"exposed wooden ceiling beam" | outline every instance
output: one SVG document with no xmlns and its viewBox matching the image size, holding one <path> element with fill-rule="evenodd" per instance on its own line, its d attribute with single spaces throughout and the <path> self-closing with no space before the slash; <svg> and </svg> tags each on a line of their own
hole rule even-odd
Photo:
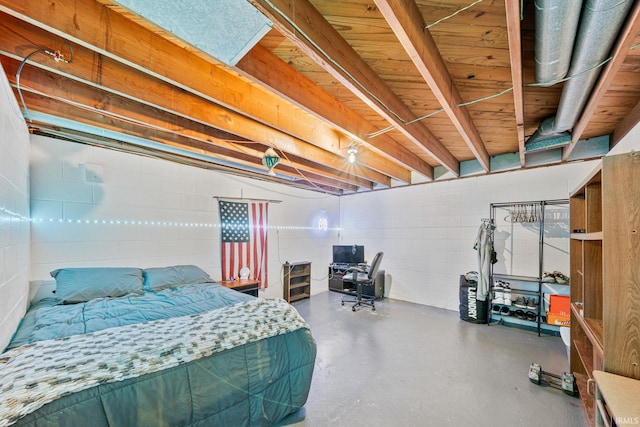
<svg viewBox="0 0 640 427">
<path fill-rule="evenodd" d="M 638 102 L 631 112 L 616 126 L 612 135 L 611 144 L 611 148 L 617 144 L 621 140 L 636 126 L 640 123 L 640 102 Z"/>
<path fill-rule="evenodd" d="M 42 65 L 58 73 L 118 94 L 127 93 L 128 98 L 214 127 L 211 132 L 221 129 L 236 135 L 240 134 L 241 139 L 263 142 L 267 145 L 274 145 L 289 153 L 312 160 L 319 164 L 328 165 L 337 170 L 344 169 L 346 165 L 345 158 L 313 146 L 265 125 L 251 120 L 242 115 L 184 91 L 178 89 L 162 81 L 146 76 L 142 73 L 123 64 L 74 44 L 74 58 L 71 64 L 57 63 L 43 55 L 34 56 L 30 59 L 42 61 Z M 15 46 L 22 46 L 19 52 L 11 52 L 15 57 L 25 56 L 34 51 L 35 47 L 50 43 L 50 34 L 29 25 L 23 25 L 24 29 L 14 27 L 21 22 L 7 16 L 0 24 L 7 37 L 0 38 L 0 52 Z M 364 167 L 357 170 L 363 173 L 366 180 L 372 180 L 386 186 L 390 185 L 389 177 L 379 172 Z M 12 40 L 11 35 L 21 34 L 18 40 Z"/>
<path fill-rule="evenodd" d="M 595 87 L 592 91 L 589 99 L 578 121 L 572 131 L 572 139 L 570 144 L 563 149 L 562 160 L 566 161 L 569 157 L 589 123 L 598 106 L 614 79 L 618 71 L 629 53 L 634 41 L 640 30 L 640 1 L 636 1 L 634 6 L 629 14 L 625 25 L 619 34 L 616 45 L 612 51 L 612 60 L 607 64 L 600 77 Z"/>
<path fill-rule="evenodd" d="M 323 118 L 329 120 L 354 140 L 356 144 L 363 144 L 370 145 L 379 153 L 394 159 L 428 178 L 433 180 L 433 167 L 412 153 L 396 141 L 387 135 L 381 135 L 375 138 L 365 139 L 363 135 L 371 134 L 379 129 L 299 72 L 264 47 L 258 44 L 251 49 L 237 64 L 239 68 L 302 108 Z"/>
<path fill-rule="evenodd" d="M 265 179 L 264 174 L 254 173 L 245 169 L 239 170 L 228 166 L 212 163 L 189 154 L 181 154 L 160 149 L 154 149 L 146 147 L 142 147 L 118 140 L 99 135 L 90 134 L 70 129 L 60 129 L 56 126 L 44 122 L 34 121 L 35 128 L 30 129 L 32 133 L 53 138 L 60 138 L 76 142 L 145 156 L 149 156 L 180 163 L 211 170 L 217 170 L 242 176 L 248 176 L 257 179 Z M 288 180 L 277 177 L 269 177 L 268 180 L 303 188 L 316 190 L 337 195 L 345 194 L 342 189 L 319 182 L 310 182 L 303 179 Z M 354 185 L 353 190 L 358 188 Z M 197 149 L 192 151 L 199 152 Z M 347 185 L 342 183 L 338 184 Z"/>
<path fill-rule="evenodd" d="M 318 147 L 342 156 L 346 158 L 346 148 L 350 135 L 335 125 L 334 117 L 340 113 L 338 110 L 342 103 L 337 103 L 332 110 L 325 110 L 327 117 L 317 114 L 301 103 L 294 102 L 281 93 L 279 97 L 273 95 L 273 88 L 266 86 L 253 75 L 246 73 L 241 73 L 248 79 L 235 81 L 237 68 L 233 70 L 213 59 L 213 63 L 220 66 L 222 72 L 230 73 L 232 77 L 229 81 L 234 83 L 237 90 L 255 98 L 256 102 L 246 102 L 242 104 L 234 104 L 241 112 L 270 125 L 278 124 L 275 128 Z M 404 164 L 388 154 L 373 150 L 368 146 L 359 147 L 358 163 L 368 169 L 372 169 L 406 183 L 410 183 L 411 172 Z M 114 11 L 134 21 L 153 34 L 161 34 L 168 40 L 188 50 L 193 50 L 190 45 L 132 13 L 127 9 L 110 0 L 96 0 Z M 278 61 L 274 64 L 270 63 L 263 64 L 265 72 L 278 77 L 281 61 L 276 55 L 271 55 L 271 59 Z M 306 91 L 300 98 L 306 98 L 311 101 L 320 95 L 314 91 Z M 248 86 L 250 81 L 268 89 L 264 93 L 255 90 L 254 85 Z M 196 50 L 194 54 L 209 62 L 213 58 Z M 421 172 L 421 168 L 426 162 L 415 164 L 415 169 Z M 296 108 L 282 102 L 282 98 L 288 99 Z M 284 80 L 284 86 L 289 85 L 295 81 Z M 284 64 L 293 72 L 303 77 L 289 66 Z M 381 185 L 388 186 L 387 179 Z M 323 90 L 317 86 L 316 90 Z M 281 125 L 286 122 L 286 126 Z"/>
<path fill-rule="evenodd" d="M 417 118 L 411 110 L 371 68 L 346 41 L 307 0 L 297 0 L 293 2 L 286 0 L 248 0 L 269 18 L 280 32 L 284 34 L 325 70 L 395 127 L 420 148 L 457 176 L 459 175 L 459 162 L 421 121 L 408 124 Z"/>
<path fill-rule="evenodd" d="M 211 165 L 216 165 L 214 159 L 219 159 L 239 165 L 247 165 L 257 169 L 262 169 L 262 164 L 254 155 L 215 145 L 208 141 L 190 137 L 174 132 L 133 122 L 111 114 L 105 110 L 92 109 L 76 104 L 72 104 L 58 98 L 52 98 L 40 92 L 36 93 L 26 87 L 23 91 L 25 99 L 31 110 L 88 125 L 112 131 L 123 136 L 128 135 L 164 145 L 212 157 Z M 326 187 L 353 192 L 357 191 L 360 186 L 334 179 L 308 171 L 301 175 L 298 168 L 287 161 L 277 165 L 278 173 L 296 179 L 310 179 Z M 37 121 L 29 125 L 46 128 L 57 128 L 55 123 Z M 58 134 L 67 134 L 72 135 L 78 131 L 58 130 Z M 85 133 L 85 135 L 101 138 L 101 135 L 90 135 Z M 365 185 L 370 190 L 372 187 Z"/>
<path fill-rule="evenodd" d="M 490 164 L 489 155 L 477 129 L 464 102 L 430 33 L 425 27 L 421 12 L 414 0 L 375 0 L 375 3 L 425 81 L 429 86 L 440 104 L 475 157 L 486 172 L 490 171 Z"/>
<path fill-rule="evenodd" d="M 525 167 L 525 142 L 524 119 L 524 101 L 523 88 L 522 65 L 522 47 L 521 42 L 520 7 L 519 2 L 515 2 L 511 0 L 505 0 L 506 17 L 509 42 L 509 48 L 511 67 L 511 75 L 513 87 L 514 109 L 518 142 L 520 163 L 521 167 Z"/>
<path fill-rule="evenodd" d="M 266 123 L 283 133 L 287 133 L 314 145 L 321 145 L 337 153 L 340 149 L 336 130 L 304 111 L 252 84 L 213 59 L 207 61 L 192 52 L 162 37 L 161 33 L 131 22 L 114 10 L 124 9 L 118 5 L 104 5 L 99 2 L 77 2 L 70 0 L 56 0 L 44 8 L 37 0 L 6 0 L 0 10 L 68 39 L 88 48 L 211 101 L 243 114 L 256 121 Z M 370 155 L 369 159 L 379 162 L 376 167 L 383 168 L 399 180 L 409 180 L 409 172 L 396 164 L 376 155 Z M 274 140 L 270 143 L 280 148 L 279 141 Z"/>
<path fill-rule="evenodd" d="M 519 20 L 517 0 L 486 0 L 479 6 L 464 1 L 378 0 L 371 2 L 329 2 L 322 0 L 253 0 L 292 20 L 279 21 L 235 67 L 225 65 L 198 48 L 201 40 L 179 38 L 113 0 L 0 0 L 0 52 L 2 65 L 15 71 L 25 57 L 31 55 L 23 70 L 22 81 L 33 118 L 44 122 L 38 126 L 88 132 L 154 149 L 159 148 L 225 165 L 267 178 L 260 163 L 264 150 L 271 145 L 282 151 L 277 180 L 300 179 L 306 187 L 314 184 L 340 192 L 375 189 L 413 180 L 415 173 L 430 178 L 441 163 L 427 148 L 430 141 L 419 128 L 424 127 L 451 154 L 455 167 L 474 156 L 460 134 L 462 126 L 475 125 L 490 155 L 503 156 L 493 168 L 522 167 L 524 138 L 532 134 L 541 120 L 555 113 L 562 85 L 541 88 L 521 83 L 535 80 L 535 32 L 533 2 L 525 2 L 528 11 Z M 606 66 L 622 61 L 617 69 L 602 67 L 599 92 L 576 124 L 574 138 L 587 139 L 609 134 L 613 145 L 637 123 L 640 117 L 638 74 L 640 49 L 632 49 Z M 457 105 L 449 87 L 466 100 L 483 101 L 466 107 L 470 116 L 458 118 L 458 129 L 445 113 L 426 118 L 438 106 L 437 90 L 455 116 Z M 66 38 L 77 53 L 72 64 L 57 63 L 44 54 L 30 55 L 38 49 L 59 50 L 69 58 Z M 359 148 L 357 166 L 347 164 L 345 151 L 351 144 Z M 581 141 L 566 160 L 573 161 L 600 152 L 580 150 Z M 513 86 L 514 98 L 486 96 Z M 441 84 L 432 92 L 417 69 Z M 424 119 L 409 126 L 402 108 Z M 363 83 L 359 90 L 372 96 L 367 102 L 350 87 Z M 420 18 L 437 24 L 424 34 Z M 483 171 L 465 162 L 465 175 Z M 306 49 L 302 41 L 288 39 L 295 31 L 301 40 L 310 34 Z M 390 8 L 392 30 L 380 9 Z M 70 114 L 55 118 L 55 108 L 64 108 Z M 550 156 L 539 156 L 534 163 L 552 161 Z M 395 100 L 405 105 L 396 111 L 390 108 Z M 436 64 L 430 63 L 429 54 L 440 55 Z M 395 113 L 397 122 L 390 127 L 388 117 Z M 640 42 L 640 31 L 636 31 L 633 46 Z M 191 154 L 172 147 L 191 148 Z M 404 35 L 407 49 L 397 40 Z M 314 8 L 325 18 L 315 19 Z M 335 75 L 323 67 L 335 67 Z M 290 24 L 290 33 L 280 32 Z"/>
<path fill-rule="evenodd" d="M 150 131 L 157 128 L 172 132 L 179 137 L 189 137 L 209 144 L 208 152 L 226 154 L 230 150 L 235 151 L 239 156 L 250 154 L 256 164 L 261 164 L 262 152 L 248 149 L 246 144 L 238 144 L 236 140 L 231 142 L 217 139 L 209 134 L 210 127 L 151 105 L 140 103 L 130 98 L 125 98 L 114 93 L 61 76 L 28 65 L 23 68 L 22 88 L 23 92 L 34 91 L 47 97 L 76 104 L 77 108 L 72 111 L 82 116 L 83 110 L 91 110 L 108 117 L 101 125 L 106 126 L 116 119 L 121 120 L 123 129 L 127 129 L 127 122 L 136 124 L 137 128 L 146 128 Z M 372 182 L 349 173 L 345 172 L 346 162 L 342 157 L 320 151 L 316 157 L 320 156 L 324 160 L 316 163 L 301 156 L 296 157 L 299 161 L 289 166 L 303 172 L 295 174 L 299 177 L 307 172 L 317 175 L 323 175 L 330 179 L 339 180 L 368 189 L 373 189 Z M 18 61 L 5 57 L 1 57 L 11 83 L 15 84 L 15 72 L 18 67 Z M 41 110 L 38 105 L 27 104 L 28 109 Z M 288 164 L 289 160 L 283 159 L 283 164 Z M 67 116 L 69 120 L 74 120 L 72 116 Z M 92 125 L 97 125 L 101 122 L 93 122 Z M 363 171 L 365 175 L 372 171 Z M 327 165 L 338 166 L 333 168 Z"/>
</svg>

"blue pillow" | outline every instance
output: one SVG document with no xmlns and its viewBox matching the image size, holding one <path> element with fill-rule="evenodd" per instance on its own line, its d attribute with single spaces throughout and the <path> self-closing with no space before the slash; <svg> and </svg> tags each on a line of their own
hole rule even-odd
<svg viewBox="0 0 640 427">
<path fill-rule="evenodd" d="M 191 283 L 199 283 L 212 282 L 211 278 L 208 274 L 198 267 L 194 265 L 180 265 L 176 266 L 152 268 L 143 269 L 144 281 L 144 289 L 157 292 L 164 289 L 176 287 Z"/>
<path fill-rule="evenodd" d="M 117 297 L 129 294 L 140 294 L 144 293 L 142 269 L 136 268 L 110 268 L 67 268 L 54 270 L 50 274 L 56 281 L 56 296 L 64 303 L 72 303 L 85 302 L 96 298 Z"/>
</svg>

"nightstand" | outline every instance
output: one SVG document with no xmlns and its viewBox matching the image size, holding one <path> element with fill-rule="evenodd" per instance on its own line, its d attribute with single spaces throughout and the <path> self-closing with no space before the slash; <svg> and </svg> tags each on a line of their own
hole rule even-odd
<svg viewBox="0 0 640 427">
<path fill-rule="evenodd" d="M 235 281 L 218 281 L 221 285 L 239 292 L 248 294 L 258 298 L 258 290 L 260 282 L 256 280 L 237 280 Z"/>
</svg>

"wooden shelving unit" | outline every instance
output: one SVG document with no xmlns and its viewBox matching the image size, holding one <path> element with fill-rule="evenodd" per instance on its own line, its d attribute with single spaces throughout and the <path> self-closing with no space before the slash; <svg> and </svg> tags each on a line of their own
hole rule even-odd
<svg viewBox="0 0 640 427">
<path fill-rule="evenodd" d="M 298 262 L 296 263 L 287 263 L 283 264 L 283 289 L 284 293 L 283 297 L 287 302 L 291 302 L 310 297 L 311 287 L 311 262 Z"/>
<path fill-rule="evenodd" d="M 583 414 L 586 422 L 588 426 L 593 426 L 595 421 L 595 399 L 588 394 L 588 388 L 587 383 L 590 378 L 586 375 L 577 373 L 574 373 L 579 394 L 581 398 L 582 402 Z M 584 396 L 589 397 L 587 400 Z"/>
<path fill-rule="evenodd" d="M 570 368 L 577 380 L 588 426 L 596 423 L 596 398 L 588 392 L 586 385 L 589 380 L 593 380 L 593 371 L 604 371 L 640 380 L 640 328 L 630 326 L 640 324 L 640 235 L 640 154 L 634 153 L 606 157 L 570 197 L 570 219 L 571 335 Z"/>
</svg>

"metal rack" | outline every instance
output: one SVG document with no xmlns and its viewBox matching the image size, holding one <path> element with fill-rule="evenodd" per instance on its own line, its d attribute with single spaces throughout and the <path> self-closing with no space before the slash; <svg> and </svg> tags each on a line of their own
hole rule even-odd
<svg viewBox="0 0 640 427">
<path fill-rule="evenodd" d="M 536 232 L 537 246 L 537 269 L 534 267 L 523 274 L 514 274 L 521 271 L 521 267 L 514 262 L 514 243 L 512 242 L 510 254 L 512 258 L 507 269 L 506 261 L 502 272 L 495 271 L 497 264 L 491 264 L 490 277 L 490 282 L 492 289 L 496 280 L 503 280 L 516 285 L 511 287 L 511 295 L 531 296 L 537 298 L 537 308 L 528 310 L 535 313 L 536 321 L 515 318 L 511 316 L 495 315 L 493 308 L 493 303 L 488 304 L 488 324 L 496 323 L 519 327 L 537 332 L 538 336 L 542 333 L 559 335 L 559 327 L 543 323 L 542 318 L 547 314 L 544 310 L 544 288 L 549 288 L 549 294 L 568 294 L 569 289 L 568 284 L 550 283 L 543 282 L 545 251 L 545 234 L 552 235 L 556 238 L 566 238 L 567 245 L 566 266 L 563 270 L 568 273 L 568 249 L 569 227 L 568 215 L 569 201 L 565 200 L 501 203 L 495 203 L 491 204 L 490 220 L 493 226 L 491 236 L 491 246 L 496 249 L 496 239 L 501 232 L 501 226 L 510 225 L 511 231 L 510 236 L 513 240 L 513 235 L 516 230 L 516 224 L 520 225 L 519 229 Z M 551 209 L 552 206 L 566 206 L 565 212 Z M 511 314 L 513 306 L 505 305 Z M 562 285 L 563 289 L 558 290 L 558 286 Z M 507 213 L 504 217 L 498 213 Z M 527 268 L 533 264 L 529 262 Z M 530 243 L 525 241 L 525 246 Z M 502 252 L 507 252 L 505 247 Z M 491 291 L 490 296 L 495 294 Z"/>
</svg>

